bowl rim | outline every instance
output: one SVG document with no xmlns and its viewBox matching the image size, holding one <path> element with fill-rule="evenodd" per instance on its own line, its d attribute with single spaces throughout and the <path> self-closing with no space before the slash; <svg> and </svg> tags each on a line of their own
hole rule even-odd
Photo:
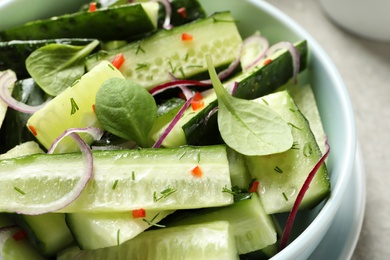
<svg viewBox="0 0 390 260">
<path fill-rule="evenodd" d="M 294 33 L 301 36 L 307 40 L 311 54 L 320 60 L 328 74 L 334 83 L 335 88 L 338 92 L 341 105 L 346 116 L 346 119 L 344 132 L 348 133 L 345 140 L 345 146 L 349 148 L 344 155 L 347 163 L 344 163 L 336 169 L 332 169 L 339 171 L 337 182 L 331 188 L 331 194 L 321 210 L 315 218 L 304 231 L 283 250 L 277 254 L 271 259 L 286 259 L 295 256 L 305 255 L 305 251 L 309 247 L 306 245 L 312 245 L 311 253 L 318 244 L 312 241 L 312 237 L 317 234 L 325 234 L 333 221 L 335 215 L 338 210 L 352 174 L 352 170 L 355 162 L 356 148 L 356 132 L 354 114 L 347 89 L 336 67 L 328 55 L 316 40 L 300 25 L 286 14 L 274 6 L 267 2 L 262 0 L 245 0 L 249 3 L 257 7 L 281 22 L 290 30 Z"/>
</svg>

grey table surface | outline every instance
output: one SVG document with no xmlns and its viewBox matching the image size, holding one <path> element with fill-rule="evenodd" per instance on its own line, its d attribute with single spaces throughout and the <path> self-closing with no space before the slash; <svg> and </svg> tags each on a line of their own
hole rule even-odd
<svg viewBox="0 0 390 260">
<path fill-rule="evenodd" d="M 390 198 L 389 194 L 390 176 L 390 157 L 387 151 L 390 145 L 390 42 L 376 42 L 361 38 L 347 32 L 329 20 L 323 12 L 318 2 L 314 0 L 266 0 L 291 17 L 316 39 L 332 60 L 339 71 L 348 90 L 354 111 L 358 138 L 364 162 L 367 194 L 364 220 L 360 236 L 352 258 L 353 260 L 368 259 L 389 259 L 390 255 Z"/>
</svg>

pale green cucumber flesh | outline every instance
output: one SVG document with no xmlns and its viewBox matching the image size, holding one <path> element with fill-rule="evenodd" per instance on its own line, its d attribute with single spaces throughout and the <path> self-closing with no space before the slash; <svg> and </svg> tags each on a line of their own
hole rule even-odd
<svg viewBox="0 0 390 260">
<path fill-rule="evenodd" d="M 254 102 L 262 102 L 268 105 L 290 124 L 294 140 L 293 146 L 287 151 L 279 154 L 275 154 L 267 156 L 248 156 L 247 159 L 248 168 L 251 173 L 252 177 L 260 181 L 258 192 L 260 196 L 263 207 L 268 214 L 286 212 L 290 211 L 303 184 L 311 170 L 320 159 L 322 155 L 308 122 L 302 114 L 287 91 L 280 91 L 255 100 Z M 330 183 L 328 173 L 325 165 L 322 165 L 316 174 L 310 185 L 302 201 L 300 208 L 304 208 L 313 207 L 325 198 L 330 193 Z"/>
<path fill-rule="evenodd" d="M 87 70 L 91 69 L 103 59 L 111 61 L 120 53 L 124 54 L 125 60 L 120 70 L 126 78 L 133 80 L 149 90 L 155 86 L 163 83 L 171 81 L 171 73 L 177 78 L 189 78 L 202 73 L 207 72 L 207 68 L 204 56 L 209 53 L 212 56 L 215 67 L 226 66 L 232 62 L 238 54 L 240 45 L 242 40 L 232 17 L 229 12 L 225 12 L 216 14 L 211 17 L 202 19 L 168 30 L 162 30 L 151 36 L 136 42 L 133 42 L 119 49 L 108 52 L 102 52 L 92 55 L 86 59 L 86 64 Z M 184 33 L 192 36 L 193 40 L 181 40 Z"/>
<path fill-rule="evenodd" d="M 74 242 L 73 237 L 65 222 L 65 215 L 60 213 L 47 213 L 49 214 L 35 215 L 15 215 L 16 221 L 23 229 L 27 234 L 31 243 L 42 255 L 49 256 L 55 256 L 57 252 L 66 248 Z"/>
<path fill-rule="evenodd" d="M 44 152 L 39 146 L 39 144 L 33 141 L 28 141 L 16 146 L 5 153 L 4 154 L 0 154 L 0 160 L 18 157 L 28 155 L 39 153 L 44 153 Z"/>
<path fill-rule="evenodd" d="M 110 78 L 123 78 L 120 72 L 109 62 L 103 61 L 92 70 L 82 76 L 80 80 L 76 81 L 73 85 L 54 98 L 41 109 L 31 116 L 27 123 L 27 128 L 35 130 L 35 136 L 42 145 L 49 149 L 52 144 L 64 131 L 70 128 L 97 127 L 101 128 L 94 111 L 95 97 L 98 90 L 105 81 Z M 70 137 L 65 137 L 59 144 L 55 151 L 57 153 L 74 152 L 79 150 L 78 144 Z M 93 138 L 87 134 L 81 134 L 81 136 L 86 143 L 90 144 L 93 142 Z"/>
<path fill-rule="evenodd" d="M 327 136 L 324 130 L 319 112 L 313 90 L 310 85 L 299 86 L 287 84 L 286 88 L 290 93 L 299 109 L 305 117 L 310 123 L 310 127 L 313 133 L 320 148 L 322 153 L 325 153 L 326 147 L 325 149 L 325 144 Z"/>
<path fill-rule="evenodd" d="M 4 260 L 26 259 L 33 260 L 45 260 L 46 258 L 39 253 L 31 244 L 27 238 L 27 237 L 17 240 L 12 237 L 17 233 L 23 231 L 19 228 L 16 228 L 2 232 L 8 232 L 9 236 L 6 240 L 2 246 L 0 254 L 0 258 Z M 2 236 L 7 235 L 3 233 Z"/>
<path fill-rule="evenodd" d="M 81 249 L 95 249 L 119 245 L 129 240 L 138 235 L 147 229 L 152 225 L 157 223 L 174 211 L 159 211 L 147 210 L 145 217 L 137 218 L 133 218 L 132 212 L 104 213 L 70 213 L 66 214 L 66 221 L 77 243 Z"/>
<path fill-rule="evenodd" d="M 82 259 L 92 259 L 96 260 L 103 259 L 143 259 L 147 260 L 158 259 L 162 260 L 169 259 L 196 259 L 209 260 L 222 259 L 227 260 L 234 259 L 238 259 L 238 254 L 234 242 L 229 223 L 224 221 L 219 221 L 215 222 L 211 222 L 198 225 L 190 225 L 175 227 L 164 228 L 144 232 L 135 238 L 115 247 L 111 247 L 94 250 L 82 250 L 79 255 Z"/>
<path fill-rule="evenodd" d="M 177 221 L 172 221 L 171 225 L 178 226 L 192 224 L 199 224 L 214 221 L 228 221 L 232 228 L 238 253 L 241 254 L 245 254 L 262 249 L 277 242 L 277 233 L 272 218 L 265 213 L 257 194 L 253 193 L 251 198 L 237 202 L 230 206 L 226 207 L 217 208 L 195 212 L 189 217 L 184 217 Z"/>
<path fill-rule="evenodd" d="M 152 148 L 144 149 L 109 151 L 93 151 L 94 165 L 93 176 L 77 199 L 60 211 L 63 212 L 92 212 L 127 211 L 141 208 L 152 210 L 162 210 L 210 207 L 228 205 L 233 203 L 233 195 L 223 192 L 224 188 L 231 188 L 229 169 L 225 145 L 204 147 L 188 147 L 156 149 Z M 0 188 L 6 198 L 0 200 L 0 210 L 20 212 L 62 199 L 67 193 L 71 191 L 84 171 L 85 166 L 80 153 L 70 153 L 66 154 L 39 154 L 0 161 L 3 176 L 0 180 Z M 199 177 L 193 175 L 192 170 L 197 166 L 201 168 L 203 175 Z"/>
<path fill-rule="evenodd" d="M 247 190 L 250 188 L 249 186 L 252 180 L 252 178 L 247 167 L 245 159 L 245 156 L 237 152 L 229 147 L 227 147 L 227 153 L 229 162 L 230 174 L 231 181 L 232 185 L 232 187 L 236 187 L 242 190 Z"/>
</svg>

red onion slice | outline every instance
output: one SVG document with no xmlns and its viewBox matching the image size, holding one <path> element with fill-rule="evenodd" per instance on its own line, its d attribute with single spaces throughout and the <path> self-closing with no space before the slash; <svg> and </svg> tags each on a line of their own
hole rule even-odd
<svg viewBox="0 0 390 260">
<path fill-rule="evenodd" d="M 155 95 L 161 93 L 166 90 L 178 87 L 197 86 L 210 86 L 210 84 L 206 83 L 201 82 L 203 81 L 193 80 L 176 80 L 165 83 L 164 83 L 155 87 L 149 91 L 152 95 Z"/>
<path fill-rule="evenodd" d="M 311 182 L 318 170 L 325 161 L 330 151 L 330 147 L 327 141 L 326 142 L 326 151 L 310 172 L 300 190 L 294 203 L 290 213 L 288 217 L 286 225 L 283 232 L 280 244 L 279 250 L 280 250 L 284 249 L 287 245 L 294 221 L 300 205 L 306 192 L 309 188 Z"/>
<path fill-rule="evenodd" d="M 288 42 L 280 42 L 271 46 L 268 50 L 266 54 L 266 56 L 270 56 L 278 50 L 281 49 L 287 49 L 290 53 L 292 58 L 293 66 L 293 77 L 294 83 L 297 83 L 298 73 L 299 73 L 300 61 L 300 56 L 298 51 L 294 45 L 292 43 Z"/>
<path fill-rule="evenodd" d="M 269 43 L 268 39 L 258 34 L 255 34 L 245 39 L 243 43 L 243 49 L 244 47 L 250 44 L 257 44 L 262 47 L 260 52 L 258 54 L 253 60 L 252 62 L 247 65 L 243 68 L 244 70 L 245 71 L 251 68 L 264 58 L 266 54 L 269 47 Z"/>
<path fill-rule="evenodd" d="M 61 199 L 44 204 L 38 205 L 31 205 L 31 206 L 15 212 L 19 214 L 34 215 L 44 214 L 46 213 L 55 212 L 67 206 L 77 199 L 91 178 L 93 174 L 93 157 L 90 148 L 83 140 L 79 135 L 74 132 L 67 132 L 67 135 L 71 136 L 79 145 L 82 153 L 85 164 L 84 173 L 81 173 L 79 179 L 76 184 L 71 191 L 61 198 Z"/>
<path fill-rule="evenodd" d="M 7 70 L 5 71 L 0 72 L 0 97 L 4 102 L 6 104 L 11 108 L 18 111 L 29 114 L 33 114 L 34 113 L 46 105 L 46 104 L 49 100 L 42 104 L 37 106 L 30 106 L 21 102 L 20 102 L 13 98 L 10 91 L 17 79 L 15 74 L 12 70 Z"/>
<path fill-rule="evenodd" d="M 171 21 L 172 9 L 170 1 L 166 0 L 155 0 L 153 1 L 159 2 L 164 6 L 165 10 L 165 18 L 162 26 L 163 28 L 168 30 L 173 28 Z"/>
<path fill-rule="evenodd" d="M 90 148 L 76 132 L 86 132 L 92 135 L 96 139 L 100 139 L 104 132 L 98 128 L 88 127 L 86 128 L 81 128 L 69 129 L 64 132 L 53 144 L 51 148 L 48 153 L 52 153 L 52 152 L 60 141 L 67 136 L 71 136 L 78 144 L 82 153 L 85 164 L 84 172 L 74 187 L 72 191 L 71 191 L 59 200 L 43 205 L 34 205 L 34 207 L 17 212 L 21 214 L 35 215 L 58 211 L 73 202 L 81 193 L 88 182 L 91 178 L 93 174 L 93 156 Z"/>
<path fill-rule="evenodd" d="M 167 127 L 162 134 L 158 139 L 153 146 L 153 148 L 159 148 L 167 136 L 171 131 L 180 119 L 181 118 L 183 114 L 190 105 L 193 99 L 193 96 L 188 99 L 187 100 L 182 107 L 178 112 L 174 118 Z"/>
<path fill-rule="evenodd" d="M 91 135 L 94 139 L 95 140 L 100 140 L 104 133 L 104 131 L 98 128 L 94 127 L 87 127 L 83 128 L 71 128 L 66 130 L 56 139 L 54 141 L 48 150 L 47 154 L 52 154 L 62 139 L 71 134 L 72 133 L 87 133 Z"/>
</svg>

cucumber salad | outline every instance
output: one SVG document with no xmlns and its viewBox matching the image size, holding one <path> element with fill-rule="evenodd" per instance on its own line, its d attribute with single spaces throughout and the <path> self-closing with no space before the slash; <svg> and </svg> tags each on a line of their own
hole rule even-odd
<svg viewBox="0 0 390 260">
<path fill-rule="evenodd" d="M 290 233 L 294 230 L 294 220 L 298 210 L 311 210 L 330 195 L 330 182 L 325 160 L 330 150 L 310 85 L 303 86 L 296 84 L 307 66 L 308 46 L 304 38 L 297 42 L 270 42 L 258 30 L 244 39 L 237 27 L 238 22 L 228 9 L 207 15 L 197 0 L 144 1 L 102 0 L 79 7 L 80 11 L 48 19 L 34 21 L 0 32 L 0 193 L 0 257 L 7 259 L 268 259 L 291 243 Z M 283 222 L 277 217 L 286 215 Z"/>
</svg>

